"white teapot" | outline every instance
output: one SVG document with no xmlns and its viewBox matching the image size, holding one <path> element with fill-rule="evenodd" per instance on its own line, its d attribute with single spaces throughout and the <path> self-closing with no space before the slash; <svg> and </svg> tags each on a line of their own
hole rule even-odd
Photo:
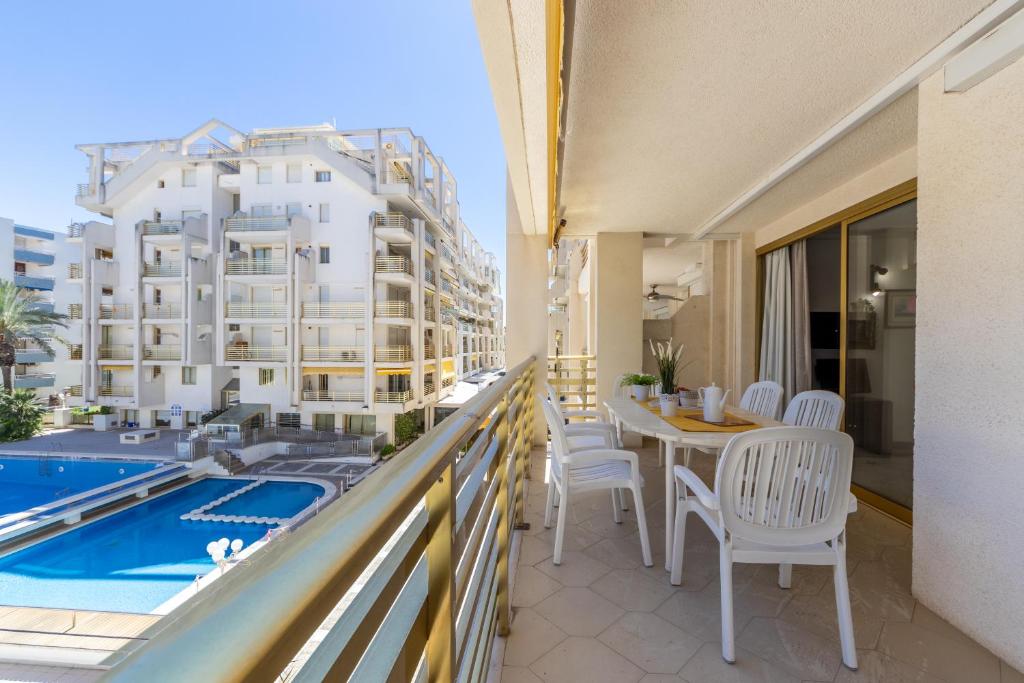
<svg viewBox="0 0 1024 683">
<path fill-rule="evenodd" d="M 703 387 L 698 390 L 699 395 L 703 403 L 703 416 L 705 421 L 710 422 L 724 422 L 724 411 L 727 397 L 730 392 L 724 391 L 713 382 L 710 387 Z"/>
</svg>

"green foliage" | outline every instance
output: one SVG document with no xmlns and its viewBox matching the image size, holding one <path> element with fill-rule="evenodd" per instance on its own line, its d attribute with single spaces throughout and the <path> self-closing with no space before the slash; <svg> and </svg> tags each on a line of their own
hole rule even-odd
<svg viewBox="0 0 1024 683">
<path fill-rule="evenodd" d="M 655 376 L 646 374 L 632 374 L 624 376 L 621 382 L 621 386 L 632 386 L 636 385 L 645 386 L 652 386 L 658 382 L 658 380 Z"/>
<path fill-rule="evenodd" d="M 419 431 L 417 420 L 412 413 L 396 415 L 395 420 L 395 441 L 399 444 L 403 444 L 414 439 L 417 435 Z"/>
<path fill-rule="evenodd" d="M 54 353 L 50 342 L 54 335 L 50 330 L 50 326 L 67 327 L 67 315 L 36 309 L 35 304 L 41 303 L 41 297 L 38 293 L 17 287 L 12 281 L 0 280 L 0 365 L 3 369 L 4 390 L 12 392 L 11 368 L 16 364 L 16 348 L 15 343 L 19 340 L 33 340 L 38 347 L 48 353 Z M 65 340 L 57 338 L 63 344 Z"/>
<path fill-rule="evenodd" d="M 394 444 L 389 443 L 382 448 L 380 452 L 381 457 L 385 459 L 394 454 L 397 450 Z"/>
<path fill-rule="evenodd" d="M 90 406 L 86 407 L 78 407 L 72 408 L 72 415 L 107 415 L 113 413 L 113 409 L 109 406 Z"/>
<path fill-rule="evenodd" d="M 45 412 L 45 407 L 37 400 L 34 391 L 23 389 L 15 389 L 10 393 L 0 391 L 0 442 L 23 440 L 32 437 L 41 431 Z"/>
</svg>

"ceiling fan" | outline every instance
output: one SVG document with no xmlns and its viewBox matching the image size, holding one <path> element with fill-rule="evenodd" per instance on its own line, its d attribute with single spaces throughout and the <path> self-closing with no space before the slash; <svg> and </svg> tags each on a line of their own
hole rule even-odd
<svg viewBox="0 0 1024 683">
<path fill-rule="evenodd" d="M 658 285 L 651 285 L 651 291 L 643 296 L 647 301 L 654 302 L 668 300 L 683 302 L 685 299 L 665 294 L 658 293 L 657 290 Z"/>
</svg>

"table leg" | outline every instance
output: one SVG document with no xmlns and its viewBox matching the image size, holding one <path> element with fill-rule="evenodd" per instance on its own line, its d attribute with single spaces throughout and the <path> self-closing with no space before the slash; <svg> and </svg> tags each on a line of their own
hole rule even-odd
<svg viewBox="0 0 1024 683">
<path fill-rule="evenodd" d="M 674 476 L 675 456 L 675 442 L 666 439 L 665 444 L 665 570 L 671 571 L 672 546 L 674 534 L 674 522 L 676 499 Z"/>
</svg>

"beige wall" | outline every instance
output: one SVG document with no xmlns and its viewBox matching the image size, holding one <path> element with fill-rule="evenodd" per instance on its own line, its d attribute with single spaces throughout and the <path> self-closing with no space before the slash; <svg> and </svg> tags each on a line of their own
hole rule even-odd
<svg viewBox="0 0 1024 683">
<path fill-rule="evenodd" d="M 1020 403 L 1024 370 L 1020 346 L 1024 333 L 1024 61 L 1018 61 L 963 94 L 943 94 L 941 71 L 921 85 L 919 96 L 918 314 L 917 318 L 915 496 L 913 588 L 919 600 L 1020 670 L 1024 668 L 1024 451 L 1021 444 L 1024 416 Z"/>
<path fill-rule="evenodd" d="M 597 247 L 590 257 L 595 278 L 593 296 L 597 301 L 595 323 L 596 338 L 594 350 L 597 356 L 597 403 L 600 408 L 606 399 L 614 395 L 616 379 L 625 372 L 635 372 L 642 367 L 643 299 L 642 259 L 643 239 L 641 232 L 631 233 L 601 233 L 592 243 Z"/>
<path fill-rule="evenodd" d="M 647 373 L 657 375 L 657 365 L 646 341 L 653 338 L 657 341 L 663 341 L 671 337 L 675 347 L 681 342 L 686 348 L 682 357 L 682 362 L 687 365 L 679 374 L 677 381 L 679 385 L 692 389 L 709 384 L 708 375 L 708 357 L 710 338 L 708 322 L 710 297 L 705 295 L 688 297 L 671 319 L 644 321 L 643 371 Z"/>
</svg>

